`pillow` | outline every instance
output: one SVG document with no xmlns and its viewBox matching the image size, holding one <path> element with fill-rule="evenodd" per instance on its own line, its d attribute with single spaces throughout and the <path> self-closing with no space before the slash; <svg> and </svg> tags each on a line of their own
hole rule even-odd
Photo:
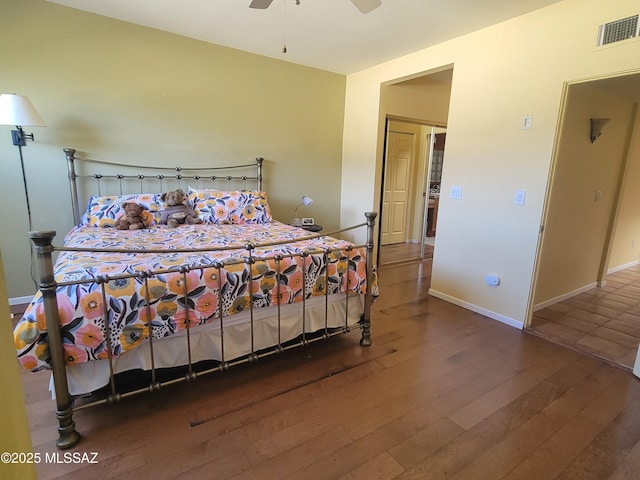
<svg viewBox="0 0 640 480">
<path fill-rule="evenodd" d="M 142 205 L 145 210 L 142 215 L 151 225 L 159 223 L 162 202 L 159 194 L 130 194 L 128 195 L 96 196 L 90 197 L 85 215 L 83 216 L 81 225 L 106 228 L 115 226 L 116 221 L 124 212 L 120 204 L 127 202 L 134 202 Z"/>
<path fill-rule="evenodd" d="M 206 189 L 194 189 L 189 187 L 188 197 L 189 201 L 204 223 L 225 224 L 266 223 L 272 221 L 266 193 L 258 190 L 250 191 L 225 191 Z"/>
</svg>

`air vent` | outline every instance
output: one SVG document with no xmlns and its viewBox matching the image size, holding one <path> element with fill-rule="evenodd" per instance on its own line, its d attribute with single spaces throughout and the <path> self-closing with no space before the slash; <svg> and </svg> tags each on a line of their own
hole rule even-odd
<svg viewBox="0 0 640 480">
<path fill-rule="evenodd" d="M 636 15 L 621 19 L 604 24 L 599 26 L 598 42 L 598 46 L 604 45 L 625 40 L 636 37 L 640 35 L 639 26 L 640 28 L 639 15 Z"/>
</svg>

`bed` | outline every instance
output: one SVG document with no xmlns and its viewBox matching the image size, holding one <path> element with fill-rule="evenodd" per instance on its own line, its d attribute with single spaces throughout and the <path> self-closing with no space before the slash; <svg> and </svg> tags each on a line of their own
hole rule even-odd
<svg viewBox="0 0 640 480">
<path fill-rule="evenodd" d="M 362 330 L 360 345 L 371 345 L 370 322 L 371 303 L 377 294 L 373 263 L 373 230 L 376 213 L 366 212 L 364 223 L 323 236 L 276 221 L 271 216 L 267 195 L 262 189 L 263 159 L 258 157 L 255 163 L 208 169 L 173 169 L 156 173 L 121 173 L 131 166 L 80 159 L 74 149 L 66 149 L 74 227 L 64 236 L 63 246 L 53 247 L 55 231 L 30 231 L 38 277 L 39 290 L 13 331 L 19 362 L 28 370 L 52 369 L 51 388 L 57 407 L 59 449 L 69 449 L 81 439 L 72 416 L 76 409 L 117 401 L 126 396 L 159 389 L 163 384 L 193 380 L 202 374 L 226 370 L 232 366 L 358 328 Z M 159 222 L 163 208 L 161 193 L 174 188 L 183 188 L 202 223 L 169 228 Z M 144 206 L 149 229 L 118 230 L 113 227 L 127 200 Z M 147 371 L 149 380 L 145 386 L 122 393 L 116 383 L 118 375 L 134 371 Z M 358 245 L 341 238 L 353 229 L 365 229 L 366 244 Z M 184 369 L 181 376 L 163 380 L 159 372 L 177 367 Z M 98 164 L 110 173 L 83 173 Z M 106 192 L 107 185 L 118 187 L 116 193 Z M 92 190 L 86 203 L 78 200 Z M 133 183 L 139 192 L 127 193 Z M 251 168 L 254 173 L 236 173 Z"/>
</svg>

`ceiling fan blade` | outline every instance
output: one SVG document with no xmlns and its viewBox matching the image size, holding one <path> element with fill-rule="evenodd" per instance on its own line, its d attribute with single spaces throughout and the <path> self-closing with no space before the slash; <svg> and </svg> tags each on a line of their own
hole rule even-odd
<svg viewBox="0 0 640 480">
<path fill-rule="evenodd" d="M 250 8 L 259 9 L 264 9 L 268 8 L 271 4 L 273 0 L 252 0 L 249 6 Z"/>
<path fill-rule="evenodd" d="M 381 0 L 351 0 L 354 5 L 359 9 L 361 13 L 365 14 L 377 8 L 382 4 Z"/>
</svg>

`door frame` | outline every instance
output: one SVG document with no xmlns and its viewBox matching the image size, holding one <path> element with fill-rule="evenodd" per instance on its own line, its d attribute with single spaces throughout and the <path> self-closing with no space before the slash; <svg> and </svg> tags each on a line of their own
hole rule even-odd
<svg viewBox="0 0 640 480">
<path fill-rule="evenodd" d="M 562 133 L 567 113 L 569 91 L 572 86 L 580 84 L 586 84 L 600 80 L 628 75 L 638 75 L 640 71 L 634 71 L 621 74 L 614 74 L 564 82 L 559 109 L 559 117 L 557 122 L 549 172 L 545 193 L 545 197 L 538 236 L 531 285 L 523 328 L 526 329 L 532 326 L 535 307 L 535 295 L 539 279 L 542 250 L 545 238 L 545 226 L 548 221 L 550 211 L 553 207 L 551 196 L 559 160 L 559 151 L 562 140 Z M 622 194 L 622 186 L 628 165 L 629 153 L 628 138 L 624 156 L 621 166 L 615 193 L 615 198 L 609 218 L 605 242 L 599 260 L 599 267 L 597 277 L 595 281 L 598 286 L 606 286 L 606 278 L 608 271 L 608 264 L 612 246 L 614 231 Z"/>
<path fill-rule="evenodd" d="M 390 127 L 390 122 L 396 122 L 440 129 L 447 130 L 447 125 L 438 122 L 428 121 L 391 115 L 385 115 L 385 123 L 383 145 L 383 153 L 381 169 L 380 196 L 379 207 L 380 217 L 377 224 L 383 223 L 382 215 L 384 202 L 385 200 L 384 196 L 387 162 L 387 156 Z M 424 174 L 422 180 L 421 187 L 425 188 L 430 175 L 429 151 L 425 151 L 425 156 L 421 156 L 419 150 L 416 154 L 416 160 L 424 166 Z M 415 217 L 416 209 L 423 207 L 427 203 L 418 205 L 419 202 L 411 202 L 412 208 L 408 214 Z M 426 229 L 428 209 L 425 208 L 421 217 L 422 223 L 420 231 Z M 377 235 L 377 244 L 381 247 L 382 228 L 379 228 Z M 377 255 L 377 262 L 380 266 L 380 248 L 378 248 Z M 428 200 L 428 189 L 426 195 Z M 404 259 L 408 261 L 414 259 Z M 421 242 L 424 243 L 424 238 Z M 422 258 L 418 257 L 415 260 Z"/>
</svg>

